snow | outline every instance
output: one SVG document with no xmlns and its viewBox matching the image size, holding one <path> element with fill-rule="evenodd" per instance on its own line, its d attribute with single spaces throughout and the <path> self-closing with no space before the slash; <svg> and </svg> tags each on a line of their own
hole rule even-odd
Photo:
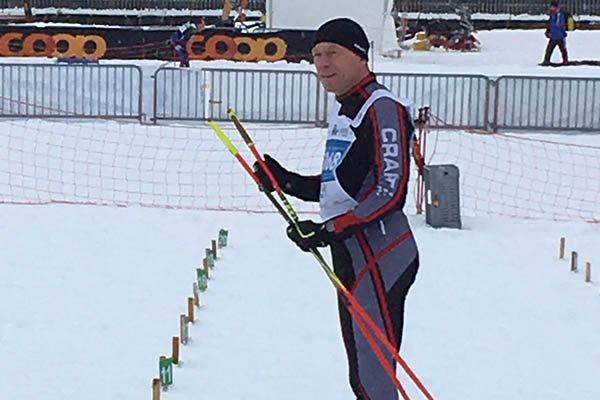
<svg viewBox="0 0 600 400">
<path fill-rule="evenodd" d="M 157 376 L 158 356 L 170 354 L 171 337 L 178 334 L 178 315 L 183 313 L 204 249 L 220 228 L 230 228 L 230 246 L 222 250 L 196 323 L 191 329 L 192 344 L 182 347 L 183 366 L 174 368 L 174 385 L 164 399 L 212 398 L 219 399 L 289 399 L 324 398 L 338 400 L 351 398 L 346 379 L 345 355 L 338 330 L 334 290 L 309 255 L 301 253 L 284 235 L 284 224 L 277 215 L 55 205 L 38 207 L 2 206 L 1 250 L 2 258 L 0 356 L 3 360 L 1 398 L 42 399 L 86 398 L 92 400 L 150 398 L 150 381 Z M 600 392 L 596 384 L 600 333 L 598 271 L 594 270 L 594 284 L 584 284 L 582 274 L 570 274 L 567 262 L 557 260 L 559 236 L 567 236 L 567 250 L 578 249 L 581 261 L 598 265 L 600 254 L 596 246 L 599 225 L 580 223 L 540 223 L 488 218 L 466 219 L 462 231 L 430 229 L 424 225 L 422 217 L 410 216 L 421 254 L 421 269 L 408 299 L 403 355 L 438 399 L 573 398 L 595 400 Z"/>
<path fill-rule="evenodd" d="M 338 327 L 335 292 L 313 259 L 300 251 L 284 236 L 285 225 L 278 215 L 155 208 L 58 205 L 30 206 L 0 205 L 0 383 L 0 399 L 88 400 L 151 398 L 150 383 L 158 374 L 158 356 L 170 355 L 171 337 L 179 334 L 179 315 L 186 312 L 186 301 L 206 247 L 222 227 L 230 230 L 230 245 L 222 250 L 191 334 L 192 342 L 182 348 L 183 366 L 175 368 L 174 386 L 162 395 L 164 399 L 348 399 L 353 397 L 347 384 L 345 355 Z M 600 275 L 599 224 L 520 219 L 486 215 L 464 215 L 464 230 L 432 229 L 407 206 L 421 258 L 421 269 L 408 298 L 402 354 L 438 399 L 597 399 L 600 395 L 597 379 L 600 360 Z M 578 76 L 598 76 L 594 67 L 547 69 L 536 66 L 546 45 L 542 30 L 481 32 L 482 53 L 465 54 L 440 51 L 425 53 L 405 52 L 400 60 L 376 59 L 377 71 Z M 75 135 L 132 140 L 126 129 L 98 122 L 17 120 L 2 122 L 3 136 L 30 132 L 29 140 L 42 133 L 38 146 Z M 575 31 L 568 38 L 572 59 L 596 57 L 592 46 L 600 32 Z M 592 283 L 584 283 L 583 273 L 570 273 L 568 260 L 558 260 L 559 237 L 566 237 L 567 253 L 578 251 L 581 269 L 586 261 L 592 264 Z M 207 63 L 194 61 L 193 67 L 232 66 L 246 68 L 313 69 L 309 64 L 236 64 L 223 61 Z M 529 135 L 525 136 L 583 144 L 597 144 L 597 135 Z M 139 61 L 146 75 L 161 63 L 157 61 Z M 191 135 L 197 126 L 177 126 Z M 44 59 L 22 59 L 18 62 L 49 62 Z M 88 152 L 100 145 L 90 139 Z M 230 156 L 214 147 L 211 153 Z M 156 127 L 166 134 L 173 127 Z M 420 398 L 412 385 L 408 385 L 415 398 Z M 126 153 L 133 163 L 138 154 Z M 101 60 L 108 65 L 119 61 Z M 139 126 L 140 135 L 148 128 Z"/>
</svg>

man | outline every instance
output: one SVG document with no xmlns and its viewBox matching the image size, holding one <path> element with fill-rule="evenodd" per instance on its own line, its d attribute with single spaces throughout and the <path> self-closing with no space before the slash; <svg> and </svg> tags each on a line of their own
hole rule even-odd
<svg viewBox="0 0 600 400">
<path fill-rule="evenodd" d="M 171 44 L 174 48 L 177 53 L 180 62 L 180 66 L 185 68 L 189 67 L 189 55 L 187 51 L 187 43 L 191 37 L 195 34 L 204 30 L 205 26 L 203 20 L 200 20 L 199 27 L 194 23 L 188 22 L 178 28 L 172 35 L 170 41 Z"/>
<path fill-rule="evenodd" d="M 369 42 L 362 28 L 354 21 L 347 19 L 334 19 L 322 25 L 317 32 L 312 51 L 318 75 L 326 90 L 335 94 L 337 101 L 329 117 L 329 127 L 322 173 L 316 177 L 302 176 L 287 170 L 271 157 L 265 154 L 266 161 L 284 192 L 307 201 L 319 201 L 321 218 L 325 221 L 320 223 L 308 220 L 300 222 L 301 231 L 309 238 L 302 238 L 294 226 L 288 226 L 287 235 L 304 251 L 317 246 L 331 246 L 334 268 L 336 273 L 399 351 L 402 334 L 405 298 L 415 278 L 419 264 L 417 248 L 406 216 L 402 210 L 406 198 L 410 164 L 409 151 L 414 132 L 409 102 L 398 98 L 378 82 L 368 67 Z M 366 339 L 339 298 L 338 303 L 342 333 L 348 357 L 350 384 L 358 400 L 392 400 L 398 398 L 395 385 L 386 373 Z M 264 190 L 271 191 L 272 187 L 263 170 L 256 166 Z M 389 354 L 389 363 L 395 368 L 393 359 Z"/>
<path fill-rule="evenodd" d="M 567 27 L 567 23 L 568 17 L 566 13 L 560 9 L 559 2 L 557 1 L 551 1 L 551 14 L 548 23 L 548 27 L 545 33 L 549 40 L 546 48 L 544 60 L 541 65 L 545 66 L 550 65 L 550 60 L 555 47 L 558 46 L 561 52 L 563 64 L 568 64 L 568 56 L 566 47 Z"/>
</svg>

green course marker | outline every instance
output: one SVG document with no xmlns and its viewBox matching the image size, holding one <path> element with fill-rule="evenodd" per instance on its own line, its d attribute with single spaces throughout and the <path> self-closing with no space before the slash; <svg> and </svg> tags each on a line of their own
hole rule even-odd
<svg viewBox="0 0 600 400">
<path fill-rule="evenodd" d="M 199 289 L 203 292 L 207 290 L 208 284 L 208 279 L 205 270 L 202 268 L 198 268 L 197 271 L 197 277 L 198 285 Z"/>
<path fill-rule="evenodd" d="M 219 231 L 218 240 L 218 247 L 221 248 L 225 247 L 227 246 L 228 238 L 228 231 L 224 229 L 222 229 Z"/>
<path fill-rule="evenodd" d="M 162 356 L 159 361 L 159 374 L 162 387 L 166 387 L 173 384 L 173 359 Z"/>
</svg>

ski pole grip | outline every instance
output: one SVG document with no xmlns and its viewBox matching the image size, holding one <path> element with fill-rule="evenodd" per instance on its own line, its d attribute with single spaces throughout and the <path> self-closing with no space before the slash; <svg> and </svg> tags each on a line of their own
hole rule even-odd
<svg viewBox="0 0 600 400">
<path fill-rule="evenodd" d="M 241 122 L 239 118 L 233 109 L 229 109 L 228 114 L 242 137 L 245 143 L 249 146 L 254 146 L 254 143 L 252 139 Z"/>
</svg>

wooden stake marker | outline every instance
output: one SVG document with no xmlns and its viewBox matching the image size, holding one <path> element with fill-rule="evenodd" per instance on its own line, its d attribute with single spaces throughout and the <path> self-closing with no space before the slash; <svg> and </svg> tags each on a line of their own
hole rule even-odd
<svg viewBox="0 0 600 400">
<path fill-rule="evenodd" d="M 563 237 L 561 237 L 560 242 L 559 255 L 559 259 L 563 260 L 564 259 L 565 251 L 565 238 Z"/>
<path fill-rule="evenodd" d="M 587 262 L 586 265 L 585 278 L 585 282 L 591 282 L 591 263 Z"/>
<path fill-rule="evenodd" d="M 195 322 L 194 313 L 194 298 L 190 297 L 188 299 L 188 318 L 191 323 L 193 323 Z"/>
<path fill-rule="evenodd" d="M 160 400 L 161 394 L 161 390 L 160 392 L 161 386 L 161 382 L 159 378 L 154 378 L 152 382 L 152 393 L 153 391 L 152 399 L 155 400 Z"/>
<path fill-rule="evenodd" d="M 577 272 L 577 269 L 578 255 L 576 251 L 572 251 L 571 256 L 571 271 L 573 272 Z"/>
<path fill-rule="evenodd" d="M 212 240 L 211 244 L 212 248 L 212 253 L 215 260 L 218 258 L 217 253 L 217 242 L 216 240 Z"/>
<path fill-rule="evenodd" d="M 172 355 L 173 363 L 177 365 L 178 363 L 179 365 L 179 338 L 176 336 L 175 335 L 172 339 Z"/>
<path fill-rule="evenodd" d="M 208 260 L 209 259 L 205 258 L 203 260 L 203 266 L 206 276 L 207 279 L 210 279 L 209 269 L 209 265 Z"/>
</svg>

